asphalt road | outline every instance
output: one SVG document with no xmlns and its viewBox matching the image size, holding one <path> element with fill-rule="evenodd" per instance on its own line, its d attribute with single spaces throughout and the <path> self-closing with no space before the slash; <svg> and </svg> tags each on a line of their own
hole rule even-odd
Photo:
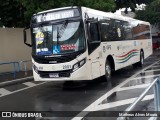
<svg viewBox="0 0 160 120">
<path fill-rule="evenodd" d="M 63 82 L 33 82 L 33 81 L 11 86 L 0 88 L 0 111 L 24 112 L 28 111 L 29 112 L 35 112 L 37 111 L 42 112 L 42 116 L 49 117 L 53 118 L 36 118 L 38 120 L 45 120 L 49 119 L 56 120 L 79 120 L 83 119 L 90 120 L 109 120 L 116 119 L 117 111 L 124 111 L 145 89 L 153 80 L 156 77 L 160 75 L 160 62 L 158 62 L 160 56 L 160 52 L 156 51 L 153 55 L 146 59 L 143 68 L 134 68 L 131 66 L 125 68 L 117 71 L 113 75 L 111 81 L 103 82 L 99 79 L 92 81 L 86 81 L 78 82 L 74 83 L 73 87 L 63 86 Z M 153 103 L 153 91 L 148 93 L 146 100 L 142 101 L 140 105 L 135 109 L 138 111 L 146 110 L 153 111 L 154 108 Z M 35 119 L 35 118 L 23 118 L 13 117 L 11 118 L 0 118 L 0 120 L 26 120 Z M 150 119 L 149 118 L 142 118 L 144 119 Z M 101 112 L 95 112 L 99 110 Z"/>
</svg>

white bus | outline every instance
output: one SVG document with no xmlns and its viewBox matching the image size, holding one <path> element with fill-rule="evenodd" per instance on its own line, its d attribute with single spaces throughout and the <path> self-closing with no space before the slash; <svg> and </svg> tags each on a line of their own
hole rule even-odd
<svg viewBox="0 0 160 120">
<path fill-rule="evenodd" d="M 68 7 L 43 11 L 33 15 L 31 22 L 30 27 L 24 29 L 24 43 L 29 46 L 32 46 L 32 53 L 33 73 L 35 81 L 61 81 L 84 80 L 92 80 L 96 78 L 101 77 L 106 80 L 111 78 L 111 74 L 112 72 L 130 65 L 142 66 L 145 58 L 152 54 L 152 43 L 150 27 L 150 23 L 131 18 L 118 15 L 108 12 L 104 12 L 84 7 L 75 7 Z M 26 41 L 26 29 L 31 28 L 31 37 L 32 43 L 29 45 Z"/>
</svg>

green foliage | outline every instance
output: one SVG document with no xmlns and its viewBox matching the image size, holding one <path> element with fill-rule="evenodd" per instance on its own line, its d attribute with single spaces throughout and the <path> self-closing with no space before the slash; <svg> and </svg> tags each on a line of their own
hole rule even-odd
<svg viewBox="0 0 160 120">
<path fill-rule="evenodd" d="M 28 26 L 32 15 L 35 13 L 45 10 L 57 8 L 61 7 L 72 6 L 84 6 L 104 11 L 113 11 L 115 8 L 115 4 L 114 0 L 7 0 L 3 1 L 1 0 L 0 3 L 0 10 L 1 8 L 0 16 L 1 20 L 0 21 L 0 26 L 5 25 L 3 26 L 10 27 L 23 27 Z"/>
<path fill-rule="evenodd" d="M 126 8 L 130 7 L 133 11 L 135 10 L 136 6 L 136 4 L 147 3 L 147 4 L 150 3 L 151 0 L 0 0 L 0 10 L 1 8 L 0 17 L 0 26 L 13 27 L 24 27 L 29 25 L 30 24 L 31 16 L 36 13 L 45 10 L 52 9 L 61 7 L 72 6 L 83 6 L 87 7 L 104 11 L 114 11 L 117 9 L 125 7 Z M 149 13 L 152 14 L 154 13 Z"/>
<path fill-rule="evenodd" d="M 21 24 L 22 24 L 23 20 L 22 19 L 23 17 L 23 16 L 21 12 L 22 4 L 16 0 L 4 0 L 6 1 L 1 0 L 0 3 L 0 11 L 1 9 L 0 16 L 0 23 L 1 27 L 2 25 L 10 27 L 15 27 L 20 25 Z M 21 19 L 22 21 L 21 23 L 20 21 Z"/>
<path fill-rule="evenodd" d="M 160 26 L 160 0 L 154 0 L 154 1 L 147 5 L 145 10 L 137 11 L 136 14 L 136 18 L 139 19 L 150 22 L 151 24 L 155 24 L 159 26 Z"/>
</svg>

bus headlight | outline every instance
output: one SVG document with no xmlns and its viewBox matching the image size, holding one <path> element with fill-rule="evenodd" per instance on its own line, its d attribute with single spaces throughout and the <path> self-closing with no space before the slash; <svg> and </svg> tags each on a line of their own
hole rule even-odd
<svg viewBox="0 0 160 120">
<path fill-rule="evenodd" d="M 75 64 L 73 66 L 73 72 L 80 68 L 81 67 L 86 63 L 86 58 L 83 59 Z"/>
<path fill-rule="evenodd" d="M 36 73 L 38 73 L 38 69 L 33 63 L 33 68 Z"/>
</svg>

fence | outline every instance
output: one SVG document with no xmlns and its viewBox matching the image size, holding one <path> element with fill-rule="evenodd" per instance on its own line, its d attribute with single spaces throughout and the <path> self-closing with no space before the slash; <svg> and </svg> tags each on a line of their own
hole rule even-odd
<svg viewBox="0 0 160 120">
<path fill-rule="evenodd" d="M 31 60 L 25 60 L 27 61 L 13 62 L 4 62 L 0 63 L 0 66 L 5 65 L 9 65 L 13 66 L 13 67 L 12 71 L 8 72 L 6 72 L 0 73 L 0 75 L 8 74 L 13 73 L 13 77 L 15 78 L 16 77 L 16 73 L 22 71 L 26 72 L 25 73 L 26 76 L 27 74 L 27 63 L 31 62 Z M 24 68 L 24 69 L 23 70 L 23 68 Z"/>
<path fill-rule="evenodd" d="M 155 103 L 155 111 L 160 111 L 160 77 L 158 78 L 157 78 L 151 83 L 149 87 L 145 89 L 145 91 L 139 96 L 140 97 L 136 99 L 135 102 L 134 102 L 123 112 L 126 114 L 130 113 L 136 106 L 146 95 L 151 89 L 152 88 L 154 87 L 154 91 L 155 99 L 154 97 Z M 127 117 L 118 117 L 117 120 L 128 120 L 131 118 Z M 158 118 L 154 117 L 153 120 L 155 120 Z"/>
</svg>

